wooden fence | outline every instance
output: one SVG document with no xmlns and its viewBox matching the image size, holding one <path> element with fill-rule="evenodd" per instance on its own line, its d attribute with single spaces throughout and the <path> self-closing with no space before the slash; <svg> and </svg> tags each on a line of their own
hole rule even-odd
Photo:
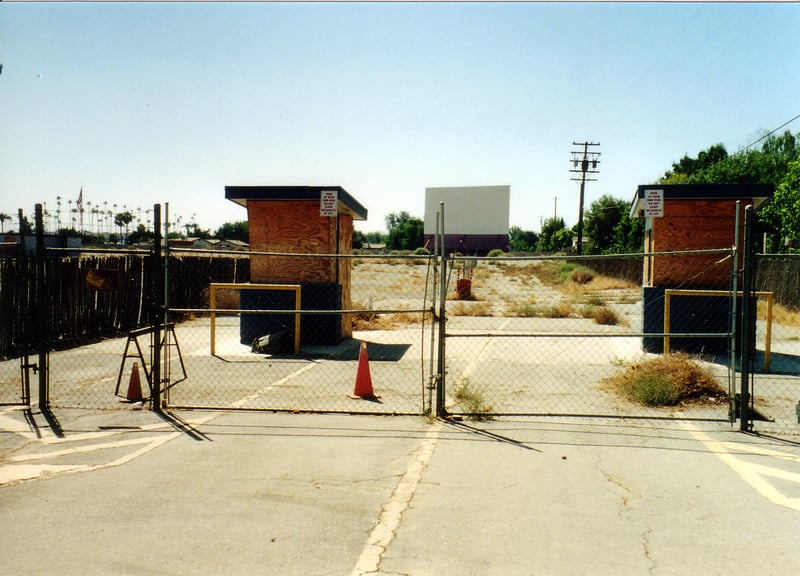
<svg viewBox="0 0 800 576">
<path fill-rule="evenodd" d="M 9 359 L 38 348 L 37 341 L 41 339 L 39 328 L 36 324 L 37 314 L 36 305 L 41 301 L 47 310 L 49 341 L 53 349 L 69 348 L 103 338 L 119 336 L 137 328 L 149 325 L 152 313 L 151 298 L 147 288 L 151 285 L 150 254 L 121 254 L 83 254 L 79 256 L 48 257 L 44 268 L 46 293 L 40 299 L 37 293 L 37 268 L 34 258 L 0 258 L 0 358 Z M 204 292 L 211 282 L 249 282 L 248 256 L 175 254 L 169 257 L 169 282 L 170 306 L 178 308 L 204 307 Z"/>
<path fill-rule="evenodd" d="M 773 292 L 775 301 L 793 310 L 800 310 L 800 253 L 799 254 L 759 255 L 756 259 L 757 264 L 755 272 L 755 289 L 758 291 Z"/>
</svg>

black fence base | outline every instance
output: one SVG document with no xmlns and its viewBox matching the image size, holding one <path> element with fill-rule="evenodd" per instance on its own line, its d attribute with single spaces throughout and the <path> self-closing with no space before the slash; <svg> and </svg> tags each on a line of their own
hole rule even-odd
<svg viewBox="0 0 800 576">
<path fill-rule="evenodd" d="M 342 321 L 341 314 L 302 314 L 300 324 L 300 344 L 330 346 L 338 344 L 342 339 Z M 294 313 L 280 314 L 249 314 L 243 313 L 240 322 L 240 343 L 252 346 L 254 341 L 265 336 L 286 331 L 293 334 L 295 319 Z M 301 310 L 340 310 L 342 305 L 342 287 L 334 283 L 309 283 L 301 285 Z M 272 290 L 245 290 L 241 291 L 241 309 L 266 310 L 295 310 L 295 295 L 294 291 Z"/>
</svg>

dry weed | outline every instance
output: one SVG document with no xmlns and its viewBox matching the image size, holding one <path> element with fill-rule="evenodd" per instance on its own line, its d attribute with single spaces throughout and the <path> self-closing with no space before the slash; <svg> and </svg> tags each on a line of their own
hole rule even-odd
<svg viewBox="0 0 800 576">
<path fill-rule="evenodd" d="M 379 313 L 370 311 L 363 311 L 351 314 L 351 320 L 353 329 L 358 331 L 379 330 L 388 330 L 422 322 L 424 315 L 420 313 L 408 312 Z M 352 306 L 352 310 L 366 310 L 362 303 L 354 302 Z"/>
<path fill-rule="evenodd" d="M 772 310 L 772 322 L 782 326 L 794 328 L 800 328 L 800 312 L 774 302 Z M 765 321 L 767 314 L 767 302 L 763 300 L 759 300 L 757 305 L 758 313 L 758 318 Z"/>
<path fill-rule="evenodd" d="M 459 301 L 448 309 L 449 314 L 456 316 L 470 316 L 489 317 L 493 316 L 493 308 L 491 303 L 485 301 L 475 302 L 469 302 Z"/>
<path fill-rule="evenodd" d="M 651 359 L 629 367 L 608 378 L 603 380 L 603 384 L 627 398 L 648 406 L 673 406 L 681 404 L 720 404 L 728 401 L 727 394 L 707 368 L 701 366 L 696 360 L 685 354 L 675 353 Z"/>
</svg>

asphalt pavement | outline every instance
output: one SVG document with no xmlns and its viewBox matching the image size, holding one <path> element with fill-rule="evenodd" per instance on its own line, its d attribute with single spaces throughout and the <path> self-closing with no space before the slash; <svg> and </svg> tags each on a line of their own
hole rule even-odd
<svg viewBox="0 0 800 576">
<path fill-rule="evenodd" d="M 800 445 L 744 434 L 722 422 L 557 418 L 504 418 L 486 422 L 446 422 L 420 417 L 184 411 L 163 416 L 133 407 L 127 411 L 60 410 L 48 420 L 42 412 L 8 408 L 0 410 L 0 574 L 123 575 L 251 574 L 320 576 L 373 574 L 386 576 L 723 574 L 794 575 L 800 570 Z"/>
</svg>

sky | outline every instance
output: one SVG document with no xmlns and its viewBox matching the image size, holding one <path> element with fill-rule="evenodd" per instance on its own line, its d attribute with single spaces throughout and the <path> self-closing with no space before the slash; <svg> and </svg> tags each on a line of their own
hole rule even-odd
<svg viewBox="0 0 800 576">
<path fill-rule="evenodd" d="M 558 215 L 569 227 L 577 223 L 579 184 L 571 179 L 573 142 L 593 141 L 601 154 L 597 182 L 587 182 L 585 207 L 604 194 L 630 201 L 638 185 L 653 183 L 678 160 L 720 142 L 732 154 L 800 113 L 800 5 L 783 3 L 131 3 L 0 3 L 0 211 L 14 217 L 4 228 L 15 229 L 18 208 L 32 219 L 36 202 L 54 215 L 61 197 L 63 223 L 81 195 L 85 207 L 132 211 L 144 223 L 154 203 L 169 203 L 170 218 L 214 231 L 223 223 L 246 220 L 246 209 L 225 199 L 225 185 L 339 185 L 368 209 L 368 219 L 355 227 L 364 232 L 385 230 L 385 215 L 402 211 L 423 219 L 425 187 L 510 185 L 509 225 L 539 232 L 544 219 Z M 785 127 L 800 133 L 800 120 Z"/>
</svg>

